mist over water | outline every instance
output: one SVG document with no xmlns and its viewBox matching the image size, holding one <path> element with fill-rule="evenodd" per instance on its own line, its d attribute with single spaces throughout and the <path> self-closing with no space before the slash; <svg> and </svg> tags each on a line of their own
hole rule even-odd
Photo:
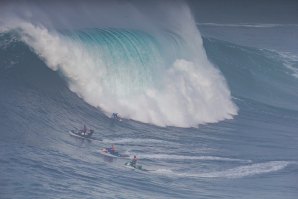
<svg viewBox="0 0 298 199">
<path fill-rule="evenodd" d="M 159 3 L 159 9 L 152 14 L 150 12 L 156 5 L 145 10 L 139 9 L 140 5 L 116 2 L 107 3 L 95 13 L 92 9 L 88 15 L 81 15 L 82 19 L 74 24 L 70 18 L 74 16 L 71 10 L 80 8 L 81 3 L 67 8 L 66 12 L 57 14 L 63 16 L 65 29 L 51 13 L 58 6 L 51 4 L 42 15 L 39 7 L 25 4 L 26 12 L 21 12 L 26 18 L 21 20 L 17 14 L 8 24 L 2 21 L 6 30 L 15 30 L 20 34 L 21 38 L 35 53 L 41 57 L 52 70 L 60 71 L 67 80 L 70 89 L 90 104 L 101 109 L 109 116 L 112 112 L 117 112 L 123 117 L 147 123 L 164 126 L 195 127 L 199 124 L 210 123 L 232 118 L 237 112 L 237 108 L 232 101 L 230 93 L 224 78 L 216 68 L 209 62 L 202 44 L 202 40 L 199 32 L 196 27 L 189 9 L 185 3 L 180 1 L 174 4 L 167 2 Z M 101 10 L 105 13 L 106 9 L 115 14 L 111 19 L 103 20 Z M 93 19 L 89 22 L 84 24 L 87 19 Z M 13 8 L 19 11 L 22 7 Z M 40 4 L 41 9 L 46 5 Z M 83 28 L 81 23 L 88 26 Z M 82 4 L 88 8 L 91 6 Z M 94 19 L 100 19 L 94 23 Z M 131 23 L 128 19 L 134 19 Z M 39 21 L 37 16 L 41 16 Z M 155 15 L 164 17 L 159 18 Z"/>
</svg>

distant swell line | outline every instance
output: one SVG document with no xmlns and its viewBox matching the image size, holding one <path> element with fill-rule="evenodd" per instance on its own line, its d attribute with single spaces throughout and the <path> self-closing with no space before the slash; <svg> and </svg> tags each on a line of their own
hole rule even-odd
<svg viewBox="0 0 298 199">
<path fill-rule="evenodd" d="M 265 28 L 282 27 L 298 27 L 298 24 L 226 24 L 210 23 L 197 23 L 198 26 L 206 26 L 223 27 L 239 27 L 256 28 Z"/>
</svg>

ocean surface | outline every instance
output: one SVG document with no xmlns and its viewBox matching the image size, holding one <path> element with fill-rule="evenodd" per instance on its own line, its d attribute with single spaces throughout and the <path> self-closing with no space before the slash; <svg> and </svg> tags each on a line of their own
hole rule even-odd
<svg viewBox="0 0 298 199">
<path fill-rule="evenodd" d="M 187 6 L 183 4 L 182 8 L 170 7 L 167 17 L 157 23 L 151 15 L 146 14 L 144 20 L 149 18 L 147 25 L 136 20 L 131 27 L 116 23 L 72 28 L 49 26 L 44 19 L 39 23 L 26 19 L 1 23 L 0 46 L 0 199 L 37 198 L 181 198 L 296 199 L 298 194 L 298 54 L 297 43 L 298 25 L 278 25 L 200 24 L 195 22 Z M 100 154 L 100 149 L 113 145 L 121 152 L 138 157 L 138 164 L 150 171 L 138 171 L 123 166 L 128 159 L 106 157 Z M 84 124 L 95 131 L 92 141 L 70 136 L 69 131 L 82 128 Z M 111 120 L 112 112 L 118 112 L 123 121 Z M 180 14 L 179 20 L 173 20 L 171 13 L 178 10 Z M 130 13 L 131 20 L 136 15 Z"/>
</svg>

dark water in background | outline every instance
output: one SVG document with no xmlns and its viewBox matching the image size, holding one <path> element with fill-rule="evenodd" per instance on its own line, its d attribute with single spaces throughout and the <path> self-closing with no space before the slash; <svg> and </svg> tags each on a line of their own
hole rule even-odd
<svg viewBox="0 0 298 199">
<path fill-rule="evenodd" d="M 231 91 L 234 101 L 240 110 L 234 119 L 211 124 L 201 125 L 197 128 L 158 127 L 129 120 L 114 123 L 99 110 L 89 105 L 68 89 L 67 83 L 60 74 L 49 69 L 41 59 L 22 42 L 9 34 L 1 34 L 0 39 L 0 137 L 0 171 L 0 198 L 272 198 L 296 198 L 298 193 L 298 168 L 297 164 L 298 144 L 298 92 L 297 88 L 298 80 L 296 76 L 297 60 L 279 53 L 252 47 L 246 47 L 209 37 L 204 34 L 204 46 L 208 57 L 223 74 Z M 99 154 L 100 148 L 109 147 L 112 143 L 116 144 L 117 149 L 139 157 L 139 164 L 152 171 L 146 172 L 139 172 L 123 167 L 126 160 L 120 159 L 108 159 Z M 84 123 L 95 130 L 94 138 L 104 141 L 88 141 L 71 137 L 67 132 L 74 128 L 81 128 Z"/>
<path fill-rule="evenodd" d="M 264 48 L 274 50 L 281 52 L 289 52 L 297 54 L 298 53 L 297 42 L 296 38 L 297 38 L 298 24 L 222 24 L 206 23 L 202 23 L 197 25 L 198 26 L 202 34 L 207 36 L 235 43 L 246 46 L 255 47 L 262 49 Z"/>
</svg>

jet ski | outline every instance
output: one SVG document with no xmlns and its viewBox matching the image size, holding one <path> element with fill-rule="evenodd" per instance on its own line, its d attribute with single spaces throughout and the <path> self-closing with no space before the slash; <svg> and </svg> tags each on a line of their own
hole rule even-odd
<svg viewBox="0 0 298 199">
<path fill-rule="evenodd" d="M 126 166 L 124 167 L 130 168 L 135 170 L 146 171 L 150 171 L 148 170 L 143 168 L 142 165 L 135 165 L 135 166 L 131 164 L 131 161 L 128 162 L 127 161 L 124 165 Z"/>
<path fill-rule="evenodd" d="M 101 154 L 109 157 L 118 158 L 129 158 L 129 155 L 117 152 L 118 151 L 114 151 L 110 148 L 104 148 L 100 150 L 100 152 Z"/>
<path fill-rule="evenodd" d="M 86 130 L 85 132 L 82 130 L 73 130 L 69 131 L 70 135 L 77 137 L 89 139 L 91 139 L 91 137 L 94 132 L 93 130 Z"/>
</svg>

